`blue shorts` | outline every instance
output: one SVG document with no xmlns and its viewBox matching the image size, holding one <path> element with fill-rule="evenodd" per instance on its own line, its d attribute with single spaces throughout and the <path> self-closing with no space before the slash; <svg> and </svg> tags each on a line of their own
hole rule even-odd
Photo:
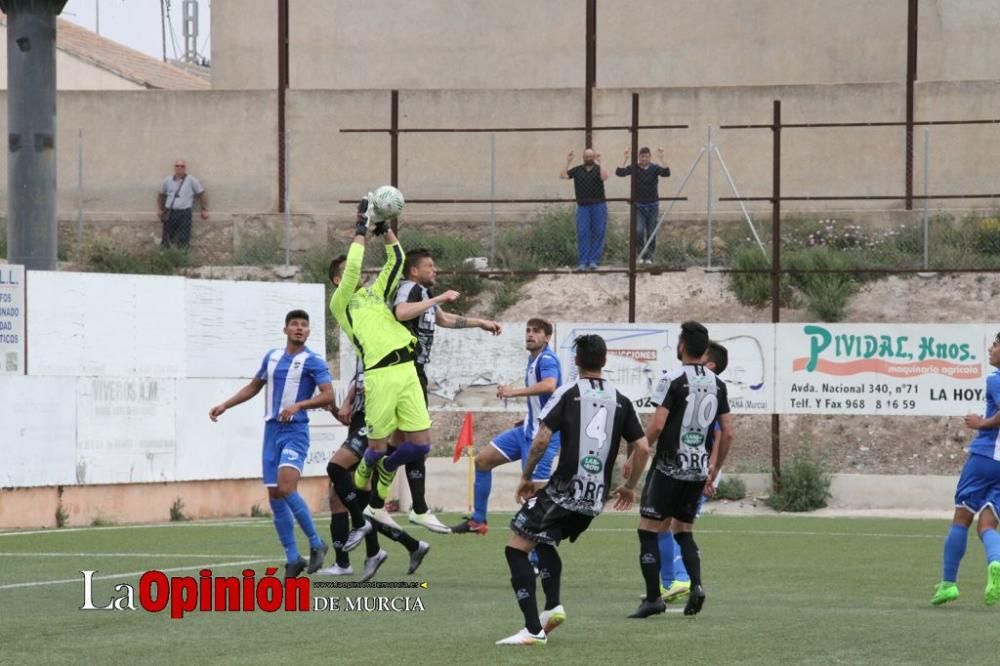
<svg viewBox="0 0 1000 666">
<path fill-rule="evenodd" d="M 509 461 L 522 460 L 522 468 L 532 442 L 525 435 L 522 427 L 517 426 L 504 432 L 492 440 L 491 444 Z M 536 467 L 532 476 L 532 481 L 546 481 L 551 477 L 553 461 L 558 454 L 560 446 L 559 433 L 554 433 L 548 447 Z"/>
<path fill-rule="evenodd" d="M 302 472 L 309 448 L 309 434 L 308 423 L 280 423 L 276 421 L 270 420 L 265 422 L 262 457 L 262 474 L 264 486 L 277 487 L 278 469 L 281 467 L 292 467 Z"/>
<path fill-rule="evenodd" d="M 970 454 L 967 459 L 958 482 L 955 495 L 955 507 L 963 507 L 974 513 L 978 513 L 989 505 L 996 514 L 1000 507 L 1000 462 L 989 457 L 976 454 Z"/>
</svg>

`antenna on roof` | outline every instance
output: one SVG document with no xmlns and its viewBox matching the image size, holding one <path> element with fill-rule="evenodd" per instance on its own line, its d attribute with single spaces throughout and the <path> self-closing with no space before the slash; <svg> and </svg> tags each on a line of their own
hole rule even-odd
<svg viewBox="0 0 1000 666">
<path fill-rule="evenodd" d="M 197 0 L 183 0 L 183 24 L 184 50 L 184 62 L 191 63 L 198 63 L 198 4 Z"/>
</svg>

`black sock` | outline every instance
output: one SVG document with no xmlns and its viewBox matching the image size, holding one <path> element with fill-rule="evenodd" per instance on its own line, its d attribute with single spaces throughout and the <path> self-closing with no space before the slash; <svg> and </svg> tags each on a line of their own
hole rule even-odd
<svg viewBox="0 0 1000 666">
<path fill-rule="evenodd" d="M 539 576 L 545 596 L 545 610 L 550 610 L 560 604 L 561 560 L 557 550 L 554 546 L 546 544 L 538 544 L 535 548 L 538 559 Z"/>
<path fill-rule="evenodd" d="M 646 600 L 651 602 L 660 596 L 660 561 L 658 539 L 657 533 L 639 528 L 638 533 L 640 545 L 640 567 L 646 586 Z"/>
<path fill-rule="evenodd" d="M 353 479 L 353 475 L 346 469 L 336 463 L 330 462 L 327 467 L 327 473 L 333 483 L 335 492 L 349 513 L 354 529 L 358 529 L 363 524 L 364 518 Z"/>
<path fill-rule="evenodd" d="M 408 462 L 405 466 L 408 483 L 410 489 L 412 506 L 413 511 L 419 514 L 425 514 L 428 510 L 425 495 L 425 479 L 426 473 L 425 458 Z"/>
<path fill-rule="evenodd" d="M 378 553 L 380 549 L 380 545 L 378 539 L 377 530 L 373 529 L 365 536 L 366 552 L 366 557 L 372 557 Z M 358 501 L 361 506 L 369 505 L 369 502 L 377 497 L 377 493 L 373 493 L 369 490 L 361 490 L 357 490 Z M 378 524 L 374 521 L 368 521 L 374 525 Z"/>
<path fill-rule="evenodd" d="M 700 554 L 691 532 L 678 532 L 673 536 L 680 547 L 683 561 L 688 573 L 692 587 L 701 585 L 701 567 Z"/>
<path fill-rule="evenodd" d="M 524 616 L 525 626 L 529 632 L 536 634 L 540 633 L 542 629 L 539 617 L 535 593 L 536 587 L 533 569 L 526 552 L 507 546 L 505 550 L 506 557 L 511 573 L 511 582 L 520 608 Z"/>
<path fill-rule="evenodd" d="M 377 531 L 391 540 L 399 543 L 405 547 L 411 553 L 417 550 L 419 546 L 419 542 L 400 528 L 395 528 L 376 521 L 372 521 Z"/>
<path fill-rule="evenodd" d="M 346 511 L 331 514 L 330 528 L 332 544 L 335 551 L 336 561 L 337 566 L 346 567 L 350 565 L 349 554 L 343 551 L 342 546 L 350 530 L 349 525 L 349 517 Z"/>
<path fill-rule="evenodd" d="M 358 490 L 359 497 L 361 493 L 365 493 L 366 500 L 363 504 L 370 506 L 374 509 L 379 509 L 384 508 L 385 502 L 378 494 L 370 490 L 364 491 Z"/>
</svg>

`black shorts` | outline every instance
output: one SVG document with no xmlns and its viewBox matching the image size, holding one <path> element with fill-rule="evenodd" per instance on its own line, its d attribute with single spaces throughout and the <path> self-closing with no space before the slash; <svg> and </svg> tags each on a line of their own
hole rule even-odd
<svg viewBox="0 0 1000 666">
<path fill-rule="evenodd" d="M 693 523 L 696 517 L 705 481 L 692 481 L 678 480 L 668 476 L 654 467 L 648 472 L 641 499 L 640 514 L 643 518 L 660 521 L 670 517 L 685 523 Z"/>
<path fill-rule="evenodd" d="M 512 520 L 510 526 L 515 533 L 534 542 L 557 546 L 562 539 L 569 539 L 572 543 L 588 528 L 594 517 L 567 510 L 554 502 L 546 489 L 542 489 L 526 502 Z"/>
<path fill-rule="evenodd" d="M 347 449 L 360 460 L 368 446 L 367 428 L 365 422 L 365 416 L 363 411 L 353 413 L 349 429 L 348 437 L 341 447 L 343 449 Z"/>
</svg>

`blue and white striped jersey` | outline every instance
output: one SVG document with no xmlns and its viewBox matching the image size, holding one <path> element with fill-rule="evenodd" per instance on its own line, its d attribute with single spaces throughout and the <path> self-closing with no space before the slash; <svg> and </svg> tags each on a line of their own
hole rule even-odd
<svg viewBox="0 0 1000 666">
<path fill-rule="evenodd" d="M 326 361 L 306 347 L 300 352 L 291 357 L 282 349 L 272 349 L 266 354 L 256 375 L 257 379 L 266 383 L 265 392 L 265 421 L 276 421 L 281 411 L 295 403 L 311 398 L 315 392 L 318 385 L 332 382 L 331 376 Z M 292 423 L 308 423 L 309 419 L 306 411 L 300 411 L 293 415 Z"/>
<path fill-rule="evenodd" d="M 970 453 L 986 456 L 995 460 L 1000 460 L 1000 428 L 983 428 L 978 430 L 977 434 L 968 447 Z M 1000 369 L 987 377 L 986 384 L 985 408 L 983 417 L 988 419 L 996 415 L 1000 406 Z"/>
<path fill-rule="evenodd" d="M 561 366 L 558 358 L 550 347 L 545 347 L 535 358 L 529 357 L 525 375 L 525 387 L 531 386 L 547 378 L 555 378 L 557 390 L 562 384 L 561 377 Z M 538 430 L 542 411 L 552 394 L 533 395 L 527 398 L 527 413 L 523 427 L 524 434 L 529 442 L 533 439 Z"/>
</svg>

